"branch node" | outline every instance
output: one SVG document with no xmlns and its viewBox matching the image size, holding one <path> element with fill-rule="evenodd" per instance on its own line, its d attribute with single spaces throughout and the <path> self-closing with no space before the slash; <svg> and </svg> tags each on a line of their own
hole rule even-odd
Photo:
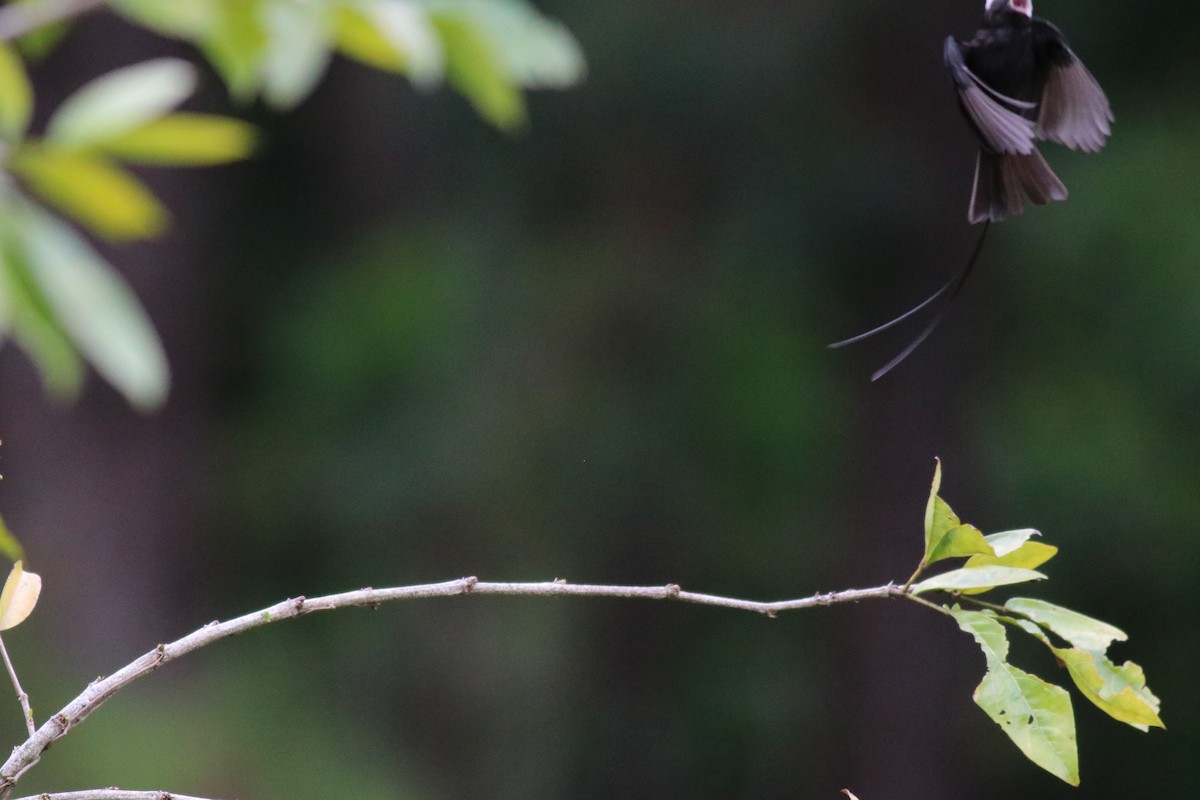
<svg viewBox="0 0 1200 800">
<path fill-rule="evenodd" d="M 463 579 L 463 584 L 462 593 L 467 594 L 471 592 L 479 582 L 477 577 L 473 576 L 470 576 Z"/>
<path fill-rule="evenodd" d="M 665 588 L 667 599 L 677 599 L 682 591 L 680 585 L 676 584 L 668 584 Z"/>
<path fill-rule="evenodd" d="M 290 600 L 291 605 L 295 610 L 297 614 L 303 613 L 306 600 L 306 596 L 299 596 Z"/>
</svg>

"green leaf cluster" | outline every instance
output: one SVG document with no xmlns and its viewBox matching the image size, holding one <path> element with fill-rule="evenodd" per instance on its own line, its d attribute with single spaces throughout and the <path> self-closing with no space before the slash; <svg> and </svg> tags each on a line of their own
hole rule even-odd
<svg viewBox="0 0 1200 800">
<path fill-rule="evenodd" d="M 162 348 L 149 320 L 127 284 L 81 232 L 47 210 L 52 208 L 96 237 L 116 242 L 150 238 L 163 232 L 170 218 L 164 206 L 125 165 L 203 166 L 245 158 L 254 146 L 255 134 L 248 124 L 227 117 L 175 111 L 193 92 L 198 78 L 192 65 L 176 59 L 158 59 L 122 68 L 89 82 L 68 97 L 50 117 L 43 136 L 28 136 L 34 96 L 20 56 L 8 46 L 0 46 L 0 131 L 8 179 L 0 185 L 0 335 L 11 337 L 32 356 L 52 394 L 72 398 L 82 385 L 85 360 L 137 407 L 151 410 L 164 400 L 168 385 L 168 369 Z"/>
<path fill-rule="evenodd" d="M 941 464 L 937 463 L 925 515 L 925 551 L 920 565 L 905 588 L 914 597 L 933 591 L 948 592 L 975 609 L 956 604 L 942 607 L 981 646 L 987 661 L 987 672 L 973 695 L 975 701 L 1031 761 L 1073 786 L 1080 782 L 1073 707 L 1068 691 L 1009 663 L 1006 625 L 1028 634 L 1049 648 L 1083 695 L 1105 713 L 1140 730 L 1164 726 L 1159 716 L 1160 703 L 1147 686 L 1142 668 L 1129 660 L 1118 668 L 1106 653 L 1112 642 L 1127 640 L 1126 634 L 1112 625 L 1042 600 L 1015 597 L 998 606 L 974 597 L 999 586 L 1042 580 L 1047 576 L 1035 570 L 1057 554 L 1057 548 L 1033 540 L 1038 531 L 1022 529 L 987 535 L 960 520 L 940 494 Z M 952 558 L 967 558 L 963 566 L 917 581 L 929 565 Z"/>
<path fill-rule="evenodd" d="M 523 89 L 567 87 L 584 77 L 584 61 L 578 43 L 562 25 L 545 17 L 521 0 L 188 0 L 116 0 L 114 8 L 129 19 L 164 34 L 194 42 L 216 67 L 235 97 L 245 101 L 258 97 L 277 109 L 291 108 L 303 100 L 320 80 L 335 52 L 376 68 L 404 75 L 418 88 L 434 88 L 445 81 L 461 92 L 484 118 L 503 129 L 517 128 L 527 120 Z"/>
</svg>

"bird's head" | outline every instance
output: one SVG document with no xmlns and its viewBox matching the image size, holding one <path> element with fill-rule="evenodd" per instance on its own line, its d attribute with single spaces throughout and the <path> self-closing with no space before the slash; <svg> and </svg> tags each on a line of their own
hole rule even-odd
<svg viewBox="0 0 1200 800">
<path fill-rule="evenodd" d="M 1032 0 L 985 0 L 985 11 L 991 13 L 1000 12 L 1007 9 L 1019 13 L 1023 14 L 1028 17 L 1032 17 Z"/>
</svg>

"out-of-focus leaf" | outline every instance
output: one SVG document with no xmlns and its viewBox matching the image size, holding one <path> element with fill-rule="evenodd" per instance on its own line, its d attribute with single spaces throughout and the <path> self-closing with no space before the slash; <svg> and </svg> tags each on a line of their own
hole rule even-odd
<svg viewBox="0 0 1200 800">
<path fill-rule="evenodd" d="M 12 561 L 17 562 L 24 559 L 23 548 L 17 539 L 8 529 L 2 518 L 0 518 L 0 554 Z"/>
<path fill-rule="evenodd" d="M 26 619 L 36 605 L 42 586 L 40 575 L 24 571 L 22 561 L 17 561 L 12 568 L 0 594 L 0 631 L 7 630 L 18 625 Z"/>
<path fill-rule="evenodd" d="M 202 36 L 216 25 L 218 14 L 218 0 L 172 0 L 168 2 L 161 0 L 113 0 L 112 6 L 115 11 L 131 21 L 165 35 L 182 38 L 193 38 Z"/>
<path fill-rule="evenodd" d="M 47 127 L 47 138 L 61 146 L 80 147 L 109 139 L 141 126 L 168 113 L 191 94 L 196 85 L 196 73 L 191 65 L 179 59 L 164 58 L 144 62 L 111 72 L 92 81 L 67 98 L 51 118 Z"/>
<path fill-rule="evenodd" d="M 348 56 L 381 69 L 406 73 L 412 83 L 421 88 L 433 87 L 442 79 L 445 64 L 442 45 L 429 18 L 423 9 L 415 3 L 390 0 L 361 0 L 338 8 L 334 33 L 337 47 Z"/>
<path fill-rule="evenodd" d="M 315 3 L 272 3 L 264 8 L 264 21 L 268 44 L 262 63 L 262 94 L 267 103 L 278 109 L 285 110 L 293 107 L 309 95 L 329 64 L 333 22 L 332 15 L 326 5 Z"/>
<path fill-rule="evenodd" d="M 32 112 L 33 104 L 32 89 L 23 62 L 11 47 L 5 44 L 0 44 L 0 136 L 10 143 L 19 141 L 25 132 Z"/>
<path fill-rule="evenodd" d="M 268 33 L 263 23 L 260 3 L 252 0 L 216 0 L 215 18 L 211 27 L 198 43 L 225 81 L 232 96 L 242 102 L 249 102 L 261 88 L 262 66 L 268 47 Z"/>
<path fill-rule="evenodd" d="M 1027 598 L 1011 598 L 1004 604 L 1007 609 L 1024 615 L 1038 623 L 1047 627 L 1057 635 L 1079 648 L 1086 651 L 1103 653 L 1115 641 L 1126 641 L 1128 637 L 1123 631 L 1109 624 L 1082 614 L 1045 601 Z"/>
<path fill-rule="evenodd" d="M 20 254 L 6 247 L 0 274 L 9 303 L 10 322 L 14 339 L 29 356 L 40 372 L 46 391 L 59 399 L 67 400 L 75 398 L 82 387 L 84 372 L 82 360 L 53 314 L 40 290 L 33 281 Z"/>
<path fill-rule="evenodd" d="M 1069 694 L 1063 689 L 1015 667 L 1007 662 L 1008 644 L 1002 625 L 989 614 L 955 608 L 951 612 L 963 630 L 973 636 L 984 652 L 988 667 L 987 673 L 975 691 L 974 700 L 1031 761 L 1073 786 L 1079 784 L 1078 759 L 1073 711 Z"/>
<path fill-rule="evenodd" d="M 447 11 L 431 10 L 430 17 L 444 46 L 447 78 L 472 104 L 480 115 L 501 129 L 511 130 L 523 125 L 526 120 L 524 99 L 519 87 L 506 72 L 493 44 L 479 28 L 475 20 L 470 16 Z"/>
<path fill-rule="evenodd" d="M 150 192 L 138 181 L 110 160 L 100 155 L 71 151 L 63 152 L 47 148 L 24 147 L 20 150 L 11 165 L 14 172 L 24 178 L 35 192 L 47 201 L 100 235 L 111 240 L 126 240 L 153 237 L 164 229 L 168 219 L 167 212 Z"/>
<path fill-rule="evenodd" d="M 946 591 L 961 591 L 969 589 L 993 588 L 998 586 L 1015 584 L 1047 578 L 1044 574 L 1032 570 L 998 566 L 987 566 L 978 568 L 961 568 L 937 575 L 912 585 L 911 591 L 916 594 L 937 590 Z"/>
<path fill-rule="evenodd" d="M 1166 728 L 1158 714 L 1161 701 L 1147 688 L 1143 670 L 1135 663 L 1128 661 L 1119 668 L 1103 653 L 1088 652 L 1074 648 L 1052 648 L 1053 652 L 1066 666 L 1077 687 L 1092 703 L 1115 719 L 1145 731 L 1151 726 Z"/>
<path fill-rule="evenodd" d="M 126 161 L 151 165 L 174 165 L 179 166 L 220 164 L 245 158 L 253 149 L 257 135 L 253 126 L 236 119 L 218 116 L 181 112 L 153 122 L 98 145 L 98 149 Z"/>
<path fill-rule="evenodd" d="M 16 44 L 21 53 L 30 60 L 39 60 L 47 56 L 70 29 L 70 22 L 65 21 L 40 25 L 23 35 L 17 40 Z M 11 0 L 10 5 L 45 5 L 46 0 Z"/>
<path fill-rule="evenodd" d="M 150 411 L 164 401 L 168 385 L 168 368 L 160 343 L 145 313 L 124 281 L 79 234 L 66 224 L 37 208 L 29 206 L 17 230 L 23 237 L 23 248 L 33 276 L 61 324 L 79 349 L 103 376 L 137 408 Z"/>
<path fill-rule="evenodd" d="M 544 16 L 531 4 L 514 0 L 431 0 L 427 4 L 431 10 L 453 9 L 468 18 L 488 43 L 497 62 L 509 79 L 523 88 L 563 88 L 576 84 L 585 77 L 586 69 L 582 51 L 574 36 L 560 23 Z"/>
</svg>

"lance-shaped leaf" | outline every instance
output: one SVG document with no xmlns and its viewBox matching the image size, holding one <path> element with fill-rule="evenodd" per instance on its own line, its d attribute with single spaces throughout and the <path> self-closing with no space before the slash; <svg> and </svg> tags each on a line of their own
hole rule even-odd
<svg viewBox="0 0 1200 800">
<path fill-rule="evenodd" d="M 990 589 L 998 586 L 1022 583 L 1047 578 L 1044 574 L 1032 570 L 1000 566 L 986 566 L 975 568 L 960 568 L 928 578 L 911 586 L 911 591 L 916 594 L 937 590 L 946 591 L 962 591 L 974 589 Z"/>
<path fill-rule="evenodd" d="M 191 94 L 196 84 L 195 69 L 180 59 L 164 58 L 144 62 L 117 70 L 92 81 L 70 96 L 52 116 L 47 126 L 47 139 L 65 147 L 80 147 L 109 139 L 141 126 L 168 113 Z"/>
<path fill-rule="evenodd" d="M 935 518 L 942 476 L 940 459 L 935 458 L 935 470 L 925 512 L 924 522 L 925 544 L 925 551 L 927 555 L 930 549 L 931 539 L 935 524 Z M 954 523 L 948 527 L 953 527 L 959 524 L 956 517 Z"/>
<path fill-rule="evenodd" d="M 267 44 L 262 63 L 262 95 L 266 102 L 276 109 L 285 110 L 292 108 L 309 95 L 326 70 L 330 60 L 330 50 L 334 20 L 329 8 L 324 3 L 270 3 L 263 8 L 262 17 L 267 36 Z"/>
<path fill-rule="evenodd" d="M 77 396 L 82 386 L 85 373 L 83 362 L 30 273 L 18 248 L 5 246 L 0 265 L 0 282 L 9 304 L 8 321 L 13 339 L 28 354 L 39 370 L 46 392 L 63 400 L 70 400 Z"/>
<path fill-rule="evenodd" d="M 485 35 L 471 15 L 448 10 L 430 11 L 430 18 L 442 43 L 446 59 L 446 77 L 472 104 L 480 115 L 501 129 L 511 130 L 523 125 L 526 120 L 525 102 L 519 86 L 505 71 L 494 43 Z"/>
<path fill-rule="evenodd" d="M 135 406 L 147 411 L 161 405 L 166 395 L 168 376 L 166 359 L 154 330 L 131 290 L 113 268 L 105 262 L 85 240 L 68 225 L 35 207 L 29 206 L 25 211 L 20 228 L 24 253 L 32 276 L 54 313 L 74 343 L 103 376 Z"/>
<path fill-rule="evenodd" d="M 0 555 L 19 563 L 23 558 L 23 549 L 16 537 L 9 531 L 2 518 L 0 518 Z"/>
<path fill-rule="evenodd" d="M 1023 615 L 1048 628 L 1060 637 L 1082 650 L 1103 653 L 1115 641 L 1125 641 L 1128 637 L 1123 631 L 1109 624 L 1082 614 L 1045 601 L 1028 598 L 1011 598 L 1004 604 L 1007 609 Z"/>
<path fill-rule="evenodd" d="M 33 107 L 33 97 L 31 85 L 22 60 L 8 44 L 0 44 L 0 135 L 10 144 L 19 141 L 24 134 L 29 122 Z"/>
<path fill-rule="evenodd" d="M 1034 529 L 1017 529 L 988 535 L 985 538 L 997 557 L 1002 557 L 1016 551 L 1033 537 L 1040 536 L 1040 532 Z"/>
<path fill-rule="evenodd" d="M 168 218 L 166 210 L 142 183 L 109 159 L 94 153 L 28 146 L 19 150 L 11 165 L 13 170 L 27 181 L 31 189 L 52 205 L 98 234 L 110 240 L 120 241 L 153 237 L 165 228 Z"/>
<path fill-rule="evenodd" d="M 42 584 L 40 576 L 31 572 L 24 572 L 22 561 L 16 561 L 0 594 L 0 631 L 7 630 L 23 622 L 33 610 L 40 594 Z"/>
<path fill-rule="evenodd" d="M 955 608 L 951 612 L 962 630 L 972 635 L 981 647 L 987 660 L 988 670 L 974 694 L 975 701 L 1031 761 L 1072 786 L 1079 784 L 1078 759 L 1073 711 L 1068 693 L 1063 689 L 1015 667 L 1007 662 L 1008 644 L 1002 625 L 989 614 Z"/>
<path fill-rule="evenodd" d="M 391 0 L 358 0 L 337 8 L 334 35 L 338 48 L 349 57 L 380 69 L 406 73 L 412 83 L 421 88 L 429 88 L 440 82 L 443 76 L 445 61 L 442 45 L 425 9 L 414 3 L 398 3 Z"/>
<path fill-rule="evenodd" d="M 221 116 L 181 112 L 163 118 L 99 144 L 98 148 L 108 154 L 130 162 L 151 165 L 194 166 L 226 163 L 247 157 L 255 145 L 256 135 L 254 127 L 239 120 Z"/>
<path fill-rule="evenodd" d="M 1057 547 L 1027 540 L 1036 530 L 1011 531 L 984 537 L 994 550 L 995 555 L 983 554 L 971 556 L 964 567 L 972 568 L 988 566 L 1003 566 L 1027 569 L 1035 569 L 1054 557 L 1058 551 Z M 969 590 L 967 594 L 977 594 L 982 590 Z"/>
</svg>

